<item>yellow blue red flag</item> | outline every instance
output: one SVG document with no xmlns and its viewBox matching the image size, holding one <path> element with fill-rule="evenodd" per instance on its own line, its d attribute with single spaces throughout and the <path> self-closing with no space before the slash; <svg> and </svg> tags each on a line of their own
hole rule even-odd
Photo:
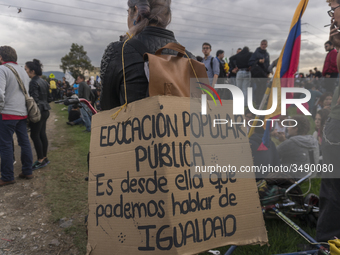
<svg viewBox="0 0 340 255">
<path fill-rule="evenodd" d="M 301 19 L 308 4 L 309 0 L 301 0 L 297 8 L 293 17 L 288 37 L 284 46 L 281 52 L 277 65 L 272 85 L 272 88 L 278 88 L 278 106 L 276 110 L 273 114 L 266 116 L 266 119 L 281 115 L 281 87 L 294 87 L 294 74 L 297 72 L 299 63 L 301 44 Z M 272 105 L 272 97 L 273 89 L 271 92 L 268 102 L 267 109 L 270 109 Z M 287 95 L 287 98 L 293 98 L 292 92 L 291 95 Z"/>
</svg>

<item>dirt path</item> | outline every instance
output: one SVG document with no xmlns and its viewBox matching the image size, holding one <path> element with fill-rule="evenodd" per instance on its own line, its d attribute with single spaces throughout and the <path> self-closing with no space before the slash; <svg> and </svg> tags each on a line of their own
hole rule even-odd
<svg viewBox="0 0 340 255">
<path fill-rule="evenodd" d="M 3 187 L 0 188 L 0 255 L 10 255 L 14 254 L 27 255 L 33 255 L 51 254 L 60 255 L 79 254 L 73 245 L 73 241 L 71 237 L 63 232 L 63 228 L 60 227 L 60 223 L 54 223 L 50 222 L 50 210 L 45 206 L 43 193 L 44 185 L 44 179 L 43 172 L 50 171 L 48 166 L 40 170 L 34 172 L 35 179 L 29 180 L 21 180 L 16 177 L 21 173 L 20 148 L 15 140 L 15 154 L 17 163 L 15 164 L 14 169 L 16 180 L 16 184 Z M 54 132 L 55 134 L 55 121 L 56 115 L 52 111 L 47 123 L 47 135 L 51 146 Z M 34 147 L 32 144 L 33 155 L 34 161 L 36 159 Z"/>
</svg>

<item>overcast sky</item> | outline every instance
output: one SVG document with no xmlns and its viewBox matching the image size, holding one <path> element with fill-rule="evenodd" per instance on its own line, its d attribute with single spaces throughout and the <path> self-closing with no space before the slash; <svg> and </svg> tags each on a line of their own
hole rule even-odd
<svg viewBox="0 0 340 255">
<path fill-rule="evenodd" d="M 44 65 L 44 71 L 59 71 L 60 59 L 69 52 L 72 43 L 77 43 L 83 45 L 94 66 L 99 66 L 104 50 L 109 43 L 118 40 L 119 36 L 127 31 L 126 19 L 127 15 L 127 0 L 0 0 L 0 45 L 9 45 L 16 49 L 18 56 L 18 61 L 20 65 L 34 58 L 40 59 Z M 300 0 L 172 0 L 172 22 L 168 29 L 173 30 L 178 41 L 195 55 L 202 55 L 201 48 L 202 43 L 206 41 L 211 42 L 214 56 L 218 49 L 225 49 L 225 56 L 229 58 L 240 47 L 248 46 L 252 52 L 259 46 L 261 39 L 267 39 L 269 44 L 268 49 L 272 61 L 279 56 L 288 34 L 292 18 Z M 324 0 L 310 0 L 302 21 L 302 39 L 300 63 L 300 71 L 307 73 L 309 69 L 316 67 L 322 69 L 325 57 L 324 42 L 328 40 L 329 27 L 323 27 L 331 22 L 327 12 L 330 8 Z M 17 7 L 21 7 L 22 12 L 18 13 Z"/>
</svg>

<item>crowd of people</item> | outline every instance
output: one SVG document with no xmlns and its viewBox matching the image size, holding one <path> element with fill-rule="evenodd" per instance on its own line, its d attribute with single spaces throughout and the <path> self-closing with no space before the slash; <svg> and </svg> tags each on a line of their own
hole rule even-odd
<svg viewBox="0 0 340 255">
<path fill-rule="evenodd" d="M 310 111 L 315 125 L 315 130 L 311 130 L 310 122 L 308 118 L 302 115 L 302 111 L 297 111 L 298 115 L 288 118 L 294 120 L 299 124 L 294 128 L 285 128 L 280 124 L 288 116 L 279 116 L 280 122 L 276 122 L 271 131 L 270 135 L 274 142 L 268 144 L 268 151 L 258 150 L 262 142 L 264 132 L 264 128 L 255 128 L 255 132 L 250 138 L 250 142 L 254 161 L 254 165 L 261 166 L 259 165 L 268 164 L 274 166 L 295 164 L 300 165 L 307 164 L 322 164 L 322 152 L 321 148 L 324 127 L 331 111 L 333 95 L 338 83 L 338 72 L 336 60 L 338 54 L 331 41 L 327 41 L 324 46 L 327 53 L 322 73 L 316 67 L 307 74 L 299 73 L 295 73 L 294 86 L 307 89 L 311 94 L 311 99 L 304 105 L 306 109 Z M 224 50 L 218 50 L 215 57 L 211 56 L 212 48 L 210 43 L 205 42 L 202 46 L 202 51 L 204 57 L 197 56 L 196 59 L 205 64 L 210 83 L 213 85 L 219 81 L 220 82 L 233 84 L 240 88 L 245 96 L 246 120 L 248 121 L 257 117 L 247 109 L 247 91 L 249 87 L 253 87 L 254 91 L 252 101 L 254 105 L 259 106 L 264 95 L 266 89 L 272 82 L 272 78 L 268 78 L 273 72 L 278 60 L 277 59 L 270 63 L 270 56 L 266 49 L 268 45 L 267 40 L 262 40 L 259 46 L 253 54 L 247 46 L 238 49 L 236 54 L 230 57 L 229 60 L 224 59 Z M 223 99 L 232 99 L 231 94 L 220 93 Z M 293 98 L 302 98 L 306 95 L 299 93 L 295 93 Z M 246 130 L 250 131 L 250 126 L 248 125 Z"/>
<path fill-rule="evenodd" d="M 1 172 L 0 187 L 15 183 L 13 169 L 13 132 L 17 133 L 19 144 L 22 150 L 22 173 L 18 177 L 28 179 L 33 178 L 32 171 L 45 166 L 49 163 L 47 156 L 48 140 L 46 136 L 46 121 L 49 116 L 49 101 L 76 95 L 87 100 L 99 110 L 107 110 L 148 97 L 148 78 L 145 74 L 145 68 L 142 54 L 136 46 L 124 43 L 129 39 L 129 35 L 133 35 L 142 48 L 147 45 L 148 53 L 154 54 L 156 50 L 171 42 L 177 43 L 173 32 L 166 29 L 171 19 L 170 1 L 156 0 L 150 1 L 128 0 L 128 21 L 129 33 L 118 41 L 110 44 L 105 51 L 101 64 L 101 85 L 96 84 L 91 78 L 87 83 L 83 75 L 79 75 L 72 86 L 66 80 L 60 81 L 52 80 L 48 83 L 40 78 L 42 71 L 42 65 L 37 59 L 26 63 L 25 68 L 26 72 L 16 63 L 17 57 L 14 49 L 7 46 L 0 47 L 0 135 Z M 316 130 L 311 130 L 310 120 L 301 113 L 288 118 L 296 121 L 297 126 L 285 128 L 277 122 L 269 135 L 274 139 L 266 144 L 267 150 L 259 150 L 265 132 L 263 128 L 255 128 L 255 133 L 249 138 L 255 165 L 268 164 L 274 166 L 284 164 L 317 164 L 321 162 L 333 165 L 337 171 L 340 167 L 339 157 L 340 131 L 340 99 L 338 81 L 338 54 L 334 46 L 340 47 L 340 35 L 335 33 L 334 22 L 340 22 L 340 9 L 335 10 L 339 0 L 328 1 L 333 9 L 331 40 L 324 43 L 327 54 L 322 72 L 315 68 L 306 75 L 298 73 L 295 77 L 295 87 L 302 87 L 310 91 L 311 99 L 305 106 L 312 114 Z M 278 61 L 270 62 L 270 56 L 267 50 L 268 40 L 262 40 L 259 47 L 253 52 L 247 47 L 239 48 L 235 55 L 224 61 L 224 50 L 218 50 L 215 57 L 211 56 L 212 44 L 205 42 L 202 46 L 203 57 L 195 56 L 188 51 L 186 55 L 204 63 L 210 83 L 214 86 L 219 78 L 223 78 L 229 83 L 238 86 L 247 98 L 247 88 L 254 87 L 253 101 L 256 106 L 260 105 L 266 89 L 271 80 L 270 76 Z M 320 194 L 320 216 L 317 233 L 317 241 L 326 241 L 340 235 L 340 224 L 326 224 L 327 216 L 337 222 L 340 207 L 333 204 L 337 202 L 340 186 L 336 179 L 323 179 Z M 33 163 L 31 148 L 28 138 L 26 123 L 27 111 L 25 107 L 25 98 L 17 83 L 15 76 L 5 64 L 14 67 L 29 93 L 38 104 L 41 112 L 41 120 L 37 123 L 30 123 L 31 135 L 37 155 L 37 161 Z M 69 107 L 69 120 L 67 124 L 72 126 L 82 124 L 86 127 L 85 132 L 91 132 L 91 114 L 85 104 L 81 103 Z M 248 109 L 245 116 L 248 121 L 255 117 Z M 177 55 L 175 51 L 167 49 L 164 54 Z M 125 63 L 123 68 L 122 55 L 123 46 Z M 305 95 L 296 93 L 294 97 L 300 98 Z M 232 99 L 230 95 L 225 94 L 223 99 Z M 281 122 L 289 116 L 279 116 Z"/>
<path fill-rule="evenodd" d="M 93 76 L 86 84 L 84 75 L 79 75 L 75 83 L 71 87 L 64 77 L 62 82 L 52 79 L 48 81 L 41 78 L 43 65 L 36 59 L 26 62 L 24 69 L 17 64 L 17 53 L 11 46 L 0 46 L 0 92 L 0 138 L 1 172 L 0 187 L 15 183 L 13 168 L 15 162 L 13 134 L 16 133 L 21 152 L 22 172 L 18 177 L 24 179 L 33 179 L 33 171 L 47 166 L 50 162 L 47 157 L 48 145 L 48 139 L 46 133 L 46 129 L 47 121 L 50 115 L 50 102 L 61 98 L 65 99 L 69 97 L 76 96 L 86 99 L 99 111 L 100 109 L 100 84 L 95 82 Z M 81 103 L 69 107 L 69 125 L 83 124 L 86 127 L 85 132 L 91 132 L 91 113 L 86 106 Z M 29 96 L 33 98 L 39 109 L 41 118 L 38 122 L 28 121 L 28 112 L 25 94 L 27 90 Z M 29 132 L 37 155 L 37 160 L 33 162 L 32 148 L 28 136 Z M 22 82 L 24 91 L 18 86 Z"/>
<path fill-rule="evenodd" d="M 83 75 L 79 75 L 73 85 L 69 87 L 70 91 L 64 98 L 77 96 L 76 97 L 85 99 L 94 107 L 96 107 L 97 111 L 100 111 L 100 92 L 101 94 L 100 83 L 95 82 L 93 76 L 89 79 L 88 83 L 85 82 L 85 78 Z M 86 104 L 82 103 L 80 103 L 73 105 L 69 105 L 68 109 L 69 115 L 67 124 L 72 126 L 77 125 L 84 125 L 86 129 L 85 128 L 84 132 L 91 132 L 91 123 L 92 113 Z"/>
<path fill-rule="evenodd" d="M 53 101 L 63 99 L 74 97 L 82 98 L 87 100 L 97 111 L 101 111 L 100 103 L 101 87 L 101 83 L 95 80 L 93 75 L 86 81 L 84 75 L 80 74 L 74 82 L 73 84 L 70 84 L 64 76 L 62 81 L 54 79 L 44 80 L 49 83 L 49 85 Z M 68 111 L 69 115 L 67 124 L 71 126 L 80 125 L 84 125 L 86 129 L 85 128 L 84 132 L 91 132 L 91 119 L 92 113 L 84 103 L 79 103 L 77 104 L 68 106 Z"/>
<path fill-rule="evenodd" d="M 276 59 L 270 63 L 270 56 L 267 50 L 268 44 L 268 40 L 262 40 L 259 47 L 253 52 L 246 46 L 237 50 L 236 54 L 232 56 L 228 59 L 224 57 L 224 50 L 217 50 L 216 57 L 211 56 L 212 48 L 210 43 L 205 42 L 202 46 L 202 52 L 205 57 L 196 56 L 197 60 L 205 64 L 210 83 L 214 86 L 219 79 L 225 79 L 220 81 L 235 85 L 241 89 L 245 97 L 245 107 L 247 100 L 248 88 L 252 87 L 254 91 L 252 100 L 255 105 L 259 106 L 261 102 L 267 87 L 271 83 L 273 78 L 269 76 L 274 73 L 274 69 L 277 65 L 278 59 Z M 318 109 L 323 108 L 322 102 L 319 102 L 321 95 L 326 93 L 333 94 L 338 81 L 338 74 L 336 59 L 338 54 L 331 41 L 327 41 L 324 46 L 327 53 L 322 72 L 316 67 L 307 74 L 299 73 L 295 73 L 295 87 L 306 88 L 312 92 L 312 99 L 308 104 L 314 117 Z M 224 99 L 232 99 L 230 95 L 222 92 L 220 96 Z M 300 94 L 296 93 L 294 97 L 300 97 Z M 329 107 L 331 100 L 328 101 Z"/>
<path fill-rule="evenodd" d="M 278 139 L 278 147 L 273 142 L 267 143 L 268 150 L 258 150 L 264 134 L 263 128 L 256 128 L 255 133 L 250 138 L 250 142 L 254 159 L 254 164 L 288 164 L 292 163 L 301 164 L 316 164 L 320 162 L 333 165 L 336 170 L 340 168 L 339 157 L 335 154 L 340 152 L 339 143 L 339 132 L 334 129 L 340 130 L 340 107 L 337 59 L 338 55 L 333 46 L 340 47 L 340 36 L 336 30 L 334 18 L 340 25 L 340 9 L 333 9 L 328 15 L 332 15 L 331 40 L 324 43 L 327 54 L 322 73 L 316 68 L 312 69 L 304 80 L 304 74 L 296 74 L 294 86 L 307 88 L 311 93 L 311 100 L 304 106 L 312 112 L 315 123 L 315 131 L 311 130 L 311 124 L 308 118 L 300 114 L 289 118 L 299 123 L 294 127 L 290 127 L 286 129 L 278 124 L 271 132 L 271 137 Z M 108 110 L 144 98 L 148 96 L 148 80 L 144 72 L 144 62 L 137 47 L 125 43 L 132 33 L 142 49 L 147 44 L 148 53 L 154 53 L 158 49 L 171 42 L 177 42 L 172 31 L 165 29 L 170 22 L 171 13 L 169 1 L 150 1 L 128 0 L 128 24 L 129 30 L 127 36 L 122 36 L 121 40 L 109 44 L 102 59 L 101 72 L 103 91 L 101 103 L 103 110 Z M 228 78 L 227 82 L 239 87 L 247 99 L 247 90 L 251 85 L 254 90 L 253 104 L 260 105 L 267 87 L 271 81 L 269 77 L 279 60 L 277 59 L 271 63 L 269 54 L 267 50 L 268 40 L 262 40 L 258 48 L 252 53 L 248 47 L 239 48 L 236 54 L 227 61 L 224 61 L 224 50 L 218 50 L 215 57 L 211 56 L 212 48 L 211 43 L 203 43 L 202 48 L 203 57 L 196 56 L 197 60 L 204 63 L 210 83 L 213 87 L 220 78 Z M 326 224 L 327 215 L 335 221 L 335 216 L 339 214 L 340 207 L 334 204 L 338 203 L 336 196 L 340 195 L 339 187 L 335 188 L 337 182 L 336 179 L 323 179 L 320 194 L 320 217 L 317 232 L 317 241 L 326 241 L 340 235 L 340 224 Z M 125 77 L 122 71 L 122 50 L 124 46 L 127 54 L 123 54 L 126 60 Z M 334 8 L 340 3 L 338 0 L 329 0 L 330 6 Z M 165 54 L 177 55 L 175 51 L 167 50 Z M 254 118 L 249 110 L 246 114 L 246 118 Z M 230 95 L 226 94 L 220 97 L 231 99 Z M 294 96 L 299 98 L 305 96 L 297 93 Z M 191 53 L 187 52 L 188 57 L 195 59 Z M 332 188 L 332 192 L 327 188 L 327 184 Z M 126 89 L 124 89 L 124 81 L 126 81 Z M 329 209 L 333 206 L 333 210 Z"/>
<path fill-rule="evenodd" d="M 45 79 L 45 81 L 49 83 L 51 93 L 53 101 L 60 99 L 64 99 L 70 97 L 75 94 L 76 95 L 80 94 L 79 93 L 79 82 L 78 84 L 76 80 L 71 85 L 66 79 L 66 77 L 63 77 L 61 81 L 54 78 L 52 79 Z M 80 75 L 82 80 L 85 84 L 89 86 L 93 94 L 92 98 L 93 97 L 98 97 L 98 92 L 100 96 L 101 87 L 101 83 L 96 80 L 95 80 L 94 76 L 91 76 L 86 82 L 86 80 L 85 76 L 81 75 Z"/>
</svg>

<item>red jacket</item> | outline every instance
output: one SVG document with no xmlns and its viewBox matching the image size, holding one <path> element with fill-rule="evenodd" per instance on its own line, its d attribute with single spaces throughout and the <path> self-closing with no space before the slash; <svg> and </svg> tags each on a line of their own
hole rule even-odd
<svg viewBox="0 0 340 255">
<path fill-rule="evenodd" d="M 326 76 L 326 74 L 338 73 L 337 64 L 337 54 L 338 54 L 336 49 L 330 50 L 326 57 L 322 74 L 324 76 Z"/>
</svg>

